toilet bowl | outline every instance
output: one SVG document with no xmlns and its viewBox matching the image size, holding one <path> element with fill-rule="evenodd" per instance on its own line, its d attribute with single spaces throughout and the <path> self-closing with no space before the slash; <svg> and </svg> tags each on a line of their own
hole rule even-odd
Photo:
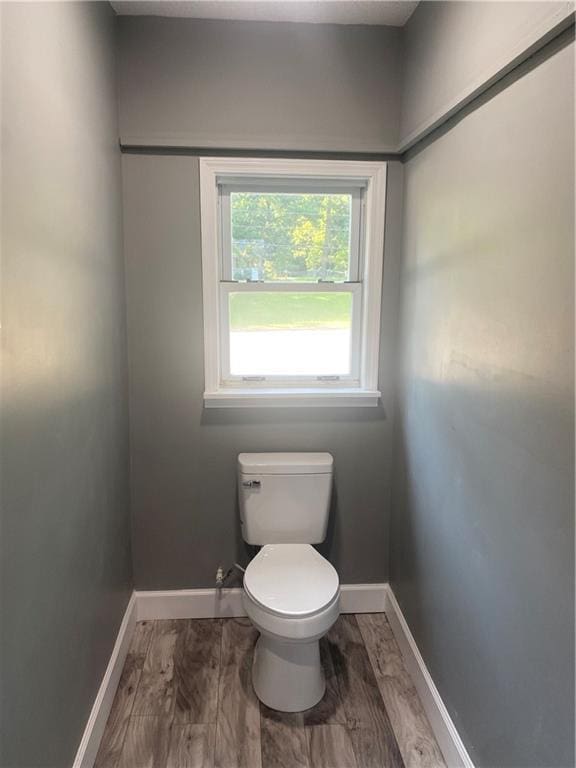
<svg viewBox="0 0 576 768">
<path fill-rule="evenodd" d="M 327 453 L 240 454 L 238 458 L 238 486 L 240 517 L 243 538 L 247 543 L 260 546 L 260 551 L 249 564 L 244 575 L 244 605 L 248 616 L 260 633 L 255 649 L 252 673 L 253 687 L 259 699 L 270 708 L 286 712 L 299 712 L 314 706 L 325 694 L 325 681 L 320 661 L 319 642 L 339 616 L 339 581 L 336 569 L 311 546 L 322 542 L 326 535 L 332 484 L 333 458 Z"/>
<path fill-rule="evenodd" d="M 320 661 L 319 640 L 335 622 L 339 614 L 339 582 L 337 573 L 331 564 L 308 544 L 279 544 L 264 546 L 248 566 L 244 578 L 244 605 L 248 616 L 261 634 L 255 648 L 252 676 L 254 689 L 259 699 L 270 708 L 287 712 L 305 711 L 321 700 L 325 691 L 325 680 Z"/>
</svg>

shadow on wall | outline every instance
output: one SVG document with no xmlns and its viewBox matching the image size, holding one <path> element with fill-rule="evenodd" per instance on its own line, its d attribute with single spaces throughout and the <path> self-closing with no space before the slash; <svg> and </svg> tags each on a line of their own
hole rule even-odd
<svg viewBox="0 0 576 768">
<path fill-rule="evenodd" d="M 322 407 L 318 408 L 208 408 L 202 409 L 201 426 L 258 425 L 266 425 L 270 426 L 297 423 L 326 423 L 331 424 L 335 422 L 354 423 L 386 421 L 387 416 L 383 407 L 381 403 L 377 407 L 341 408 Z M 319 451 L 327 448 L 318 448 Z M 308 448 L 301 450 L 313 450 Z"/>
<path fill-rule="evenodd" d="M 126 417 L 121 402 L 110 388 L 96 387 L 72 398 L 70 393 L 57 404 L 51 395 L 34 392 L 36 403 L 29 395 L 12 398 L 2 417 L 2 488 L 4 516 L 2 522 L 2 566 L 4 590 L 2 597 L 3 615 L 10 618 L 2 625 L 2 692 L 11 703 L 6 707 L 3 734 L 16 762 L 7 758 L 1 765 L 58 765 L 71 764 L 76 735 L 79 740 L 104 671 L 132 588 L 126 442 L 122 427 Z M 33 715 L 41 724 L 34 740 L 23 726 Z M 69 763 L 62 756 L 65 749 L 72 753 Z M 54 706 L 54 691 L 59 692 L 58 706 Z M 40 664 L 43 672 L 31 671 Z"/>
<path fill-rule="evenodd" d="M 392 584 L 429 669 L 472 755 L 486 764 L 498 764 L 499 755 L 510 754 L 512 738 L 518 756 L 516 765 L 551 765 L 546 756 L 558 756 L 558 744 L 547 734 L 572 733 L 574 697 L 574 593 L 573 589 L 574 551 L 573 421 L 570 400 L 543 395 L 536 380 L 506 371 L 476 370 L 453 360 L 453 379 L 435 382 L 419 378 L 409 384 L 397 421 L 392 524 Z M 549 712 L 538 692 L 550 689 L 563 707 Z M 516 729 L 525 736 L 514 739 L 510 712 Z M 466 733 L 465 723 L 476 725 L 474 733 Z M 543 660 L 554 658 L 552 667 Z"/>
</svg>

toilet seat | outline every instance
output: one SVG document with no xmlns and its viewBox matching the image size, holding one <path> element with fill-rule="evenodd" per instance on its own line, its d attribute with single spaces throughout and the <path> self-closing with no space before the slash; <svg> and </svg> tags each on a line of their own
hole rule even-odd
<svg viewBox="0 0 576 768">
<path fill-rule="evenodd" d="M 247 567 L 244 577 L 244 586 L 247 596 L 265 612 L 279 617 L 298 619 L 309 618 L 323 611 L 337 600 L 339 589 L 338 574 L 332 565 L 309 544 L 271 544 L 264 546 Z"/>
</svg>

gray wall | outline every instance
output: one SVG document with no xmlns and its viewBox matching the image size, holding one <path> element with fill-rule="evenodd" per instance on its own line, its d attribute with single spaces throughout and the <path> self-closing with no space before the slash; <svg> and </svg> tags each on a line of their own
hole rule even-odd
<svg viewBox="0 0 576 768">
<path fill-rule="evenodd" d="M 424 129 L 521 55 L 536 41 L 573 13 L 575 4 L 568 2 L 497 2 L 478 0 L 470 2 L 440 2 L 429 0 L 420 4 L 403 30 L 404 52 L 404 76 L 401 111 L 401 132 L 402 141 Z"/>
<path fill-rule="evenodd" d="M 2 439 L 1 640 L 2 738 L 0 757 L 1 766 L 70 766 L 110 655 L 131 587 L 127 453 L 127 424 L 120 181 L 115 84 L 115 20 L 108 4 L 74 3 L 2 4 Z"/>
<path fill-rule="evenodd" d="M 125 253 L 127 272 L 131 423 L 133 540 L 136 586 L 149 589 L 213 586 L 217 564 L 230 565 L 237 557 L 245 562 L 248 554 L 239 533 L 236 499 L 236 457 L 240 451 L 331 451 L 336 461 L 335 499 L 328 537 L 324 551 L 338 568 L 342 582 L 370 582 L 387 580 L 388 529 L 394 326 L 399 247 L 402 166 L 390 163 L 384 287 L 384 305 L 380 386 L 383 392 L 383 408 L 204 410 L 202 397 L 204 385 L 198 158 L 123 155 Z"/>
<path fill-rule="evenodd" d="M 395 147 L 398 139 L 400 84 L 401 29 L 384 27 L 196 20 L 149 17 L 120 17 L 120 132 L 123 143 L 180 144 L 195 147 L 232 147 L 266 149 L 387 151 Z"/>
<path fill-rule="evenodd" d="M 574 301 L 574 45 L 569 45 L 498 94 L 409 161 L 405 167 L 404 252 L 402 283 L 402 360 L 395 434 L 396 459 L 391 559 L 392 584 L 426 663 L 477 766 L 573 766 L 574 713 L 574 453 L 573 449 Z"/>
</svg>

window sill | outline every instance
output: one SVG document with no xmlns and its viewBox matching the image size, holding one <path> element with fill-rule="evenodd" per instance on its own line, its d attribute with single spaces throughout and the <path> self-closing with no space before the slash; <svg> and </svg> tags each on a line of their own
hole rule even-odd
<svg viewBox="0 0 576 768">
<path fill-rule="evenodd" d="M 204 407 L 213 408 L 308 407 L 377 407 L 381 394 L 378 390 L 346 389 L 263 389 L 257 390 L 251 389 L 221 390 L 204 393 Z"/>
</svg>

